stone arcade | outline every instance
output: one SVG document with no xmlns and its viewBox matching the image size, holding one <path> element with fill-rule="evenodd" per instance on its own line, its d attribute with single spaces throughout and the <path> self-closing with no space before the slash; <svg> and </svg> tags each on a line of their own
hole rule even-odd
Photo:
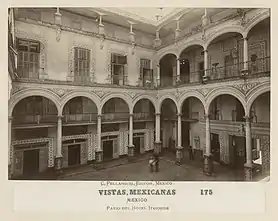
<svg viewBox="0 0 278 221">
<path fill-rule="evenodd" d="M 11 8 L 9 13 L 9 178 L 28 177 L 53 169 L 57 171 L 84 164 L 93 164 L 123 157 L 136 157 L 156 149 L 160 152 L 172 152 L 176 154 L 176 160 L 178 164 L 186 163 L 183 158 L 186 151 L 190 145 L 204 162 L 204 172 L 208 175 L 212 175 L 214 161 L 245 171 L 245 180 L 252 180 L 252 172 L 255 164 L 260 161 L 262 173 L 269 173 L 270 158 L 270 11 L 266 9 L 244 9 L 243 16 L 239 9 L 206 9 L 182 8 L 169 12 L 162 20 L 154 21 L 123 10 L 118 14 L 119 9 L 85 8 Z M 192 18 L 190 24 L 184 16 Z"/>
</svg>

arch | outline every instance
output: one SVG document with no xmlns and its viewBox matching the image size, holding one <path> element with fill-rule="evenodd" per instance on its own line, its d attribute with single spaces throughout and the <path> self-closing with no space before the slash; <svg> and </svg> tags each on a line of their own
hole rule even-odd
<svg viewBox="0 0 278 221">
<path fill-rule="evenodd" d="M 203 47 L 203 50 L 205 45 L 205 44 L 203 40 L 198 39 L 195 39 L 191 40 L 187 42 L 185 42 L 185 44 L 180 45 L 182 46 L 180 50 L 178 52 L 178 57 L 179 59 L 183 51 L 191 46 L 196 45 Z"/>
<path fill-rule="evenodd" d="M 156 113 L 157 113 L 157 100 L 154 98 L 148 95 L 145 95 L 143 94 L 139 96 L 132 102 L 131 110 L 132 112 L 133 113 L 135 105 L 137 104 L 137 102 L 143 99 L 146 99 L 150 101 L 153 105 Z"/>
<path fill-rule="evenodd" d="M 246 107 L 246 115 L 249 116 L 252 105 L 256 99 L 257 98 L 261 95 L 267 92 L 270 92 L 270 85 L 268 84 L 263 84 L 265 85 L 261 85 L 255 88 L 251 91 L 250 91 L 246 104 L 247 102 Z"/>
<path fill-rule="evenodd" d="M 47 89 L 41 88 L 28 88 L 30 89 L 25 89 L 18 92 L 13 95 L 9 101 L 9 108 L 8 112 L 9 116 L 12 116 L 12 113 L 14 108 L 17 103 L 25 98 L 33 96 L 41 96 L 46 98 L 52 101 L 55 105 L 59 114 L 61 111 L 60 98 L 53 92 Z"/>
<path fill-rule="evenodd" d="M 246 116 L 246 103 L 244 94 L 242 92 L 235 88 L 229 87 L 225 87 L 227 88 L 220 88 L 215 89 L 208 94 L 206 100 L 205 113 L 207 114 L 209 113 L 209 109 L 212 102 L 215 98 L 221 95 L 230 95 L 238 99 L 242 105 L 244 109 Z"/>
<path fill-rule="evenodd" d="M 248 22 L 245 26 L 245 32 L 246 36 L 247 36 L 251 29 L 256 25 L 265 19 L 270 17 L 270 14 L 268 8 L 267 11 L 263 12 L 264 13 L 259 13 L 253 18 L 249 21 Z"/>
<path fill-rule="evenodd" d="M 96 106 L 99 113 L 100 101 L 100 99 L 94 94 L 89 92 L 81 91 L 77 91 L 79 92 L 73 91 L 75 92 L 72 92 L 63 96 L 62 98 L 61 107 L 61 114 L 60 112 L 61 116 L 63 111 L 65 105 L 66 105 L 67 102 L 76 97 L 85 97 L 89 99 L 94 103 L 95 103 Z"/>
<path fill-rule="evenodd" d="M 194 97 L 198 99 L 203 105 L 203 106 L 205 110 L 206 105 L 205 98 L 200 92 L 196 91 L 191 91 L 184 93 L 180 98 L 178 104 L 179 106 L 178 107 L 179 113 L 182 113 L 182 108 L 185 101 L 187 99 L 191 97 Z"/>
<path fill-rule="evenodd" d="M 236 25 L 237 26 L 232 26 L 224 27 L 219 30 L 215 30 L 215 31 L 211 33 L 213 34 L 206 36 L 208 37 L 204 46 L 205 51 L 206 50 L 212 41 L 223 34 L 228 33 L 238 33 L 242 35 L 243 37 L 244 35 L 244 31 L 242 26 Z"/>
<path fill-rule="evenodd" d="M 158 103 L 157 111 L 159 111 L 156 113 L 161 113 L 161 109 L 163 101 L 167 99 L 168 99 L 172 100 L 175 104 L 176 106 L 177 112 L 179 111 L 178 107 L 178 103 L 175 98 L 175 97 L 169 94 L 165 95 L 159 98 Z"/>
<path fill-rule="evenodd" d="M 129 110 L 129 113 L 133 114 L 132 113 L 132 99 L 128 96 L 124 94 L 116 93 L 118 94 L 110 94 L 105 97 L 104 98 L 101 102 L 100 104 L 99 113 L 100 114 L 102 113 L 102 109 L 106 102 L 113 98 L 119 98 L 125 101 L 128 106 Z"/>
<path fill-rule="evenodd" d="M 158 63 L 159 66 L 161 60 L 162 59 L 167 55 L 169 54 L 170 55 L 171 54 L 175 56 L 177 59 L 178 57 L 178 53 L 176 51 L 172 50 L 168 51 L 166 51 L 160 55 L 159 54 Z"/>
</svg>

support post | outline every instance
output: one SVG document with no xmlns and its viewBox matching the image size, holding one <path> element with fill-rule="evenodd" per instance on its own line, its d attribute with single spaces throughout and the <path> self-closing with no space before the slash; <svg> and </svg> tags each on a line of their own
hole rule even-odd
<svg viewBox="0 0 278 221">
<path fill-rule="evenodd" d="M 209 115 L 207 115 L 205 116 L 206 120 L 206 148 L 204 156 L 204 174 L 208 175 L 208 176 L 212 175 L 213 171 L 213 161 L 211 151 L 211 145 L 210 128 L 210 119 Z"/>
</svg>

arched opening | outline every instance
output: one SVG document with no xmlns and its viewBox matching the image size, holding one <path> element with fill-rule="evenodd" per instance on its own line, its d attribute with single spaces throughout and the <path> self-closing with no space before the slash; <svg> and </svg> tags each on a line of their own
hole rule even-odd
<svg viewBox="0 0 278 221">
<path fill-rule="evenodd" d="M 113 159 L 118 158 L 121 153 L 120 152 L 121 149 L 125 149 L 128 144 L 128 129 L 129 113 L 130 113 L 128 104 L 123 99 L 119 98 L 112 98 L 107 101 L 102 108 L 102 126 L 101 124 L 102 138 L 103 158 L 104 162 L 105 161 Z M 117 141 L 119 141 L 120 131 L 124 132 L 126 134 L 126 138 L 121 143 Z"/>
<path fill-rule="evenodd" d="M 79 122 L 77 123 L 84 122 L 91 123 L 96 121 L 97 117 L 97 113 L 98 113 L 96 104 L 90 99 L 86 97 L 79 96 L 71 99 L 67 102 L 63 108 L 63 117 L 64 115 L 63 122 L 64 124 Z"/>
<path fill-rule="evenodd" d="M 87 154 L 83 154 L 88 152 L 88 139 L 87 134 L 96 134 L 97 108 L 96 104 L 90 99 L 82 96 L 78 96 L 71 99 L 64 105 L 62 113 L 63 113 L 63 123 L 62 134 L 63 138 L 62 145 L 64 155 L 63 162 L 63 167 L 70 167 L 79 165 L 87 163 Z"/>
<path fill-rule="evenodd" d="M 213 160 L 217 162 L 229 165 L 234 169 L 239 171 L 241 173 L 243 172 L 245 161 L 246 163 L 246 151 L 245 124 L 245 111 L 243 106 L 241 102 L 235 97 L 227 94 L 223 94 L 216 97 L 211 103 L 209 107 L 210 124 L 211 138 L 211 152 L 213 156 Z"/>
<path fill-rule="evenodd" d="M 180 55 L 180 82 L 181 84 L 185 84 L 193 82 L 200 82 L 204 74 L 204 64 L 203 47 L 199 45 L 192 45 L 183 50 L 181 54 Z"/>
<path fill-rule="evenodd" d="M 48 138 L 53 136 L 53 131 L 55 134 L 56 128 L 58 111 L 56 106 L 50 99 L 40 96 L 32 96 L 23 99 L 16 104 L 12 113 L 12 121 L 11 140 L 13 144 L 13 160 L 12 164 L 14 169 L 13 174 L 14 177 L 21 177 L 31 179 L 38 176 L 41 172 L 46 172 L 48 168 L 49 143 Z"/>
<path fill-rule="evenodd" d="M 270 132 L 270 92 L 265 92 L 257 97 L 254 101 L 251 107 L 250 112 L 250 116 L 252 132 L 254 135 L 252 138 L 252 158 L 253 162 L 257 167 L 259 172 L 264 174 L 269 173 L 270 169 L 270 144 L 269 140 Z"/>
<path fill-rule="evenodd" d="M 226 79 L 238 76 L 240 76 L 240 72 L 243 68 L 243 45 L 242 34 L 235 32 L 229 32 L 221 35 L 212 40 L 207 48 L 208 52 L 208 72 L 210 79 L 214 80 L 221 79 Z"/>
<path fill-rule="evenodd" d="M 161 59 L 159 63 L 160 67 L 160 86 L 163 87 L 171 86 L 175 85 L 176 81 L 177 65 L 176 66 L 177 62 L 176 61 L 177 57 L 173 54 L 167 54 Z"/>
<path fill-rule="evenodd" d="M 146 150 L 146 146 L 150 148 L 153 144 L 152 142 L 151 144 L 151 139 L 147 139 L 147 133 L 152 135 L 150 136 L 154 136 L 155 120 L 155 108 L 152 102 L 145 98 L 140 100 L 135 104 L 133 112 L 133 145 L 135 146 L 134 151 L 134 155 L 138 155 L 144 153 Z"/>
<path fill-rule="evenodd" d="M 162 130 L 160 134 L 162 134 L 162 148 L 166 148 L 167 151 L 174 152 L 177 145 L 177 108 L 175 102 L 169 98 L 167 98 L 162 102 L 161 109 L 161 118 L 160 116 L 161 123 L 160 123 Z"/>
<path fill-rule="evenodd" d="M 58 113 L 56 105 L 50 100 L 47 98 L 40 96 L 31 96 L 26 98 L 25 98 L 18 102 L 14 108 L 12 113 L 13 119 L 13 125 L 22 125 L 27 124 L 25 125 L 43 124 L 56 123 L 57 121 L 57 117 Z"/>
<path fill-rule="evenodd" d="M 183 101 L 182 108 L 182 144 L 186 151 L 189 155 L 188 158 L 191 160 L 198 161 L 203 164 L 203 148 L 205 145 L 205 137 L 203 132 L 203 124 L 199 121 L 204 118 L 204 107 L 202 103 L 198 98 L 194 97 L 189 97 Z M 192 148 L 192 153 L 189 147 L 191 146 Z"/>
<path fill-rule="evenodd" d="M 270 18 L 267 18 L 255 25 L 249 32 L 247 37 L 248 41 L 248 67 L 249 73 L 253 75 L 255 74 L 270 73 L 270 57 L 271 53 L 270 38 Z"/>
</svg>

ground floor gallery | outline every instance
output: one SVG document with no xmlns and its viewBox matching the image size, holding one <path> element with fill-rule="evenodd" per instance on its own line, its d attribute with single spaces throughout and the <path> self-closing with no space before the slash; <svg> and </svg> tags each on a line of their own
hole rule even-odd
<svg viewBox="0 0 278 221">
<path fill-rule="evenodd" d="M 69 126 L 63 128 L 61 143 L 62 153 L 61 169 L 72 169 L 89 164 L 90 165 L 119 160 L 123 158 L 130 159 L 135 159 L 152 152 L 156 148 L 154 123 L 144 123 L 144 127 L 135 127 L 133 131 L 132 144 L 132 154 L 129 145 L 130 140 L 128 127 L 128 123 L 121 123 L 116 126 L 111 124 L 102 128 L 101 139 L 101 148 L 97 147 L 98 137 L 96 125 Z M 55 163 L 57 156 L 57 146 L 56 127 L 47 127 L 41 128 L 17 129 L 13 130 L 14 139 L 11 146 L 10 153 L 11 169 L 13 178 L 23 178 L 28 179 L 51 170 L 55 170 Z M 246 160 L 246 137 L 242 134 L 227 130 L 218 130 L 212 127 L 210 137 L 210 141 L 212 157 L 212 161 L 231 170 L 244 172 L 244 168 Z M 182 122 L 183 127 L 182 140 L 182 160 L 180 164 L 186 164 L 193 162 L 203 163 L 205 151 L 205 128 L 202 122 Z M 254 165 L 254 173 L 265 174 L 269 173 L 270 161 L 269 136 L 262 134 L 252 134 L 252 157 Z M 161 155 L 172 153 L 175 157 L 177 150 L 177 134 L 175 122 L 163 122 L 161 129 L 162 138 L 161 147 Z M 190 153 L 190 145 L 193 149 Z"/>
</svg>

